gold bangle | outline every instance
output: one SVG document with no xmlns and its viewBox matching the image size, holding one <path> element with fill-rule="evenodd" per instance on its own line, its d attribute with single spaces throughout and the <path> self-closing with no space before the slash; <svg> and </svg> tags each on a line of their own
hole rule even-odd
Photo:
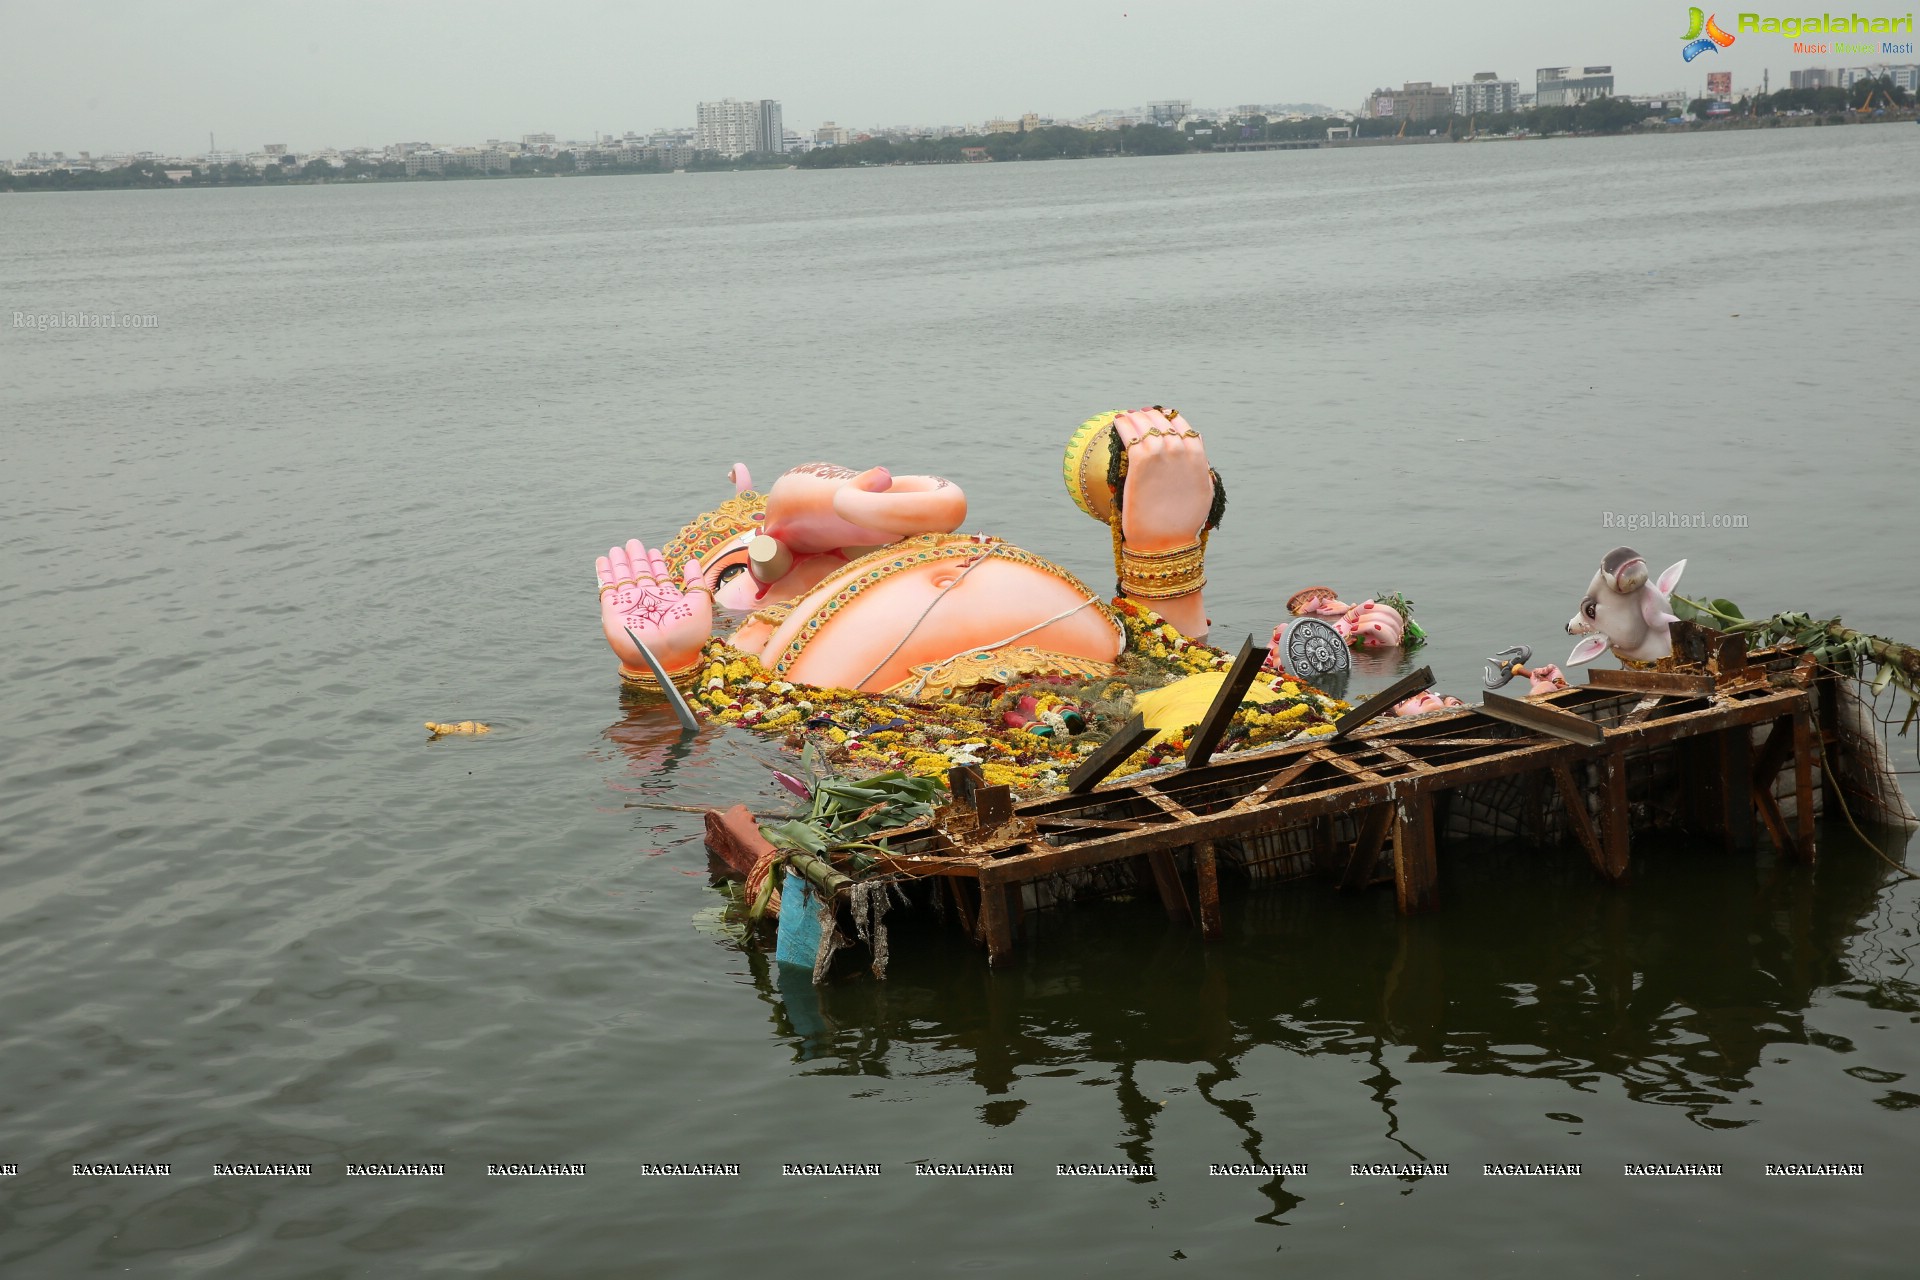
<svg viewBox="0 0 1920 1280">
<path fill-rule="evenodd" d="M 630 670 L 623 663 L 620 673 L 623 683 L 634 688 L 650 692 L 661 692 L 663 687 L 661 683 L 651 672 Z M 667 673 L 675 688 L 686 688 L 682 681 L 697 674 L 701 666 L 697 663 L 681 671 Z"/>
<path fill-rule="evenodd" d="M 607 592 L 618 590 L 618 584 L 612 583 L 600 585 L 599 594 L 603 597 Z"/>
<path fill-rule="evenodd" d="M 1203 588 L 1206 581 L 1204 570 L 1205 539 L 1201 538 L 1183 546 L 1162 551 L 1143 552 L 1121 545 L 1118 560 L 1118 575 L 1122 594 L 1147 599 L 1166 599 L 1193 593 Z"/>
</svg>

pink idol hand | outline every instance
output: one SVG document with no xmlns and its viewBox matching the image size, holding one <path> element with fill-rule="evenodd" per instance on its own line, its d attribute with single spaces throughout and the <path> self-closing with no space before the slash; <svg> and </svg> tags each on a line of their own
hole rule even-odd
<svg viewBox="0 0 1920 1280">
<path fill-rule="evenodd" d="M 675 585 L 660 549 L 649 550 L 637 538 L 597 559 L 603 632 L 625 669 L 638 673 L 651 673 L 633 641 L 634 636 L 646 645 L 670 675 L 697 664 L 702 647 L 712 635 L 712 594 L 700 579 L 697 567 L 690 561 L 682 582 Z"/>
<path fill-rule="evenodd" d="M 1192 543 L 1206 522 L 1213 500 L 1213 483 L 1199 434 L 1178 412 L 1149 408 L 1117 414 L 1113 424 L 1128 453 L 1128 469 L 1123 492 L 1122 535 L 1127 545 L 1142 552 L 1169 550 Z"/>
</svg>

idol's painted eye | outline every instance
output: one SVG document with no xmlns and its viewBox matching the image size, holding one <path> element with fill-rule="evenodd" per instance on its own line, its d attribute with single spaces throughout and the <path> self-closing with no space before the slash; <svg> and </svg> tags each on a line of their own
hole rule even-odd
<svg viewBox="0 0 1920 1280">
<path fill-rule="evenodd" d="M 1597 601 L 1591 597 L 1587 597 L 1582 604 L 1582 611 L 1585 617 L 1589 620 L 1595 620 L 1597 613 Z"/>
<path fill-rule="evenodd" d="M 747 571 L 747 565 L 736 563 L 727 565 L 721 568 L 716 575 L 714 585 L 716 589 L 724 586 L 733 579 Z"/>
</svg>

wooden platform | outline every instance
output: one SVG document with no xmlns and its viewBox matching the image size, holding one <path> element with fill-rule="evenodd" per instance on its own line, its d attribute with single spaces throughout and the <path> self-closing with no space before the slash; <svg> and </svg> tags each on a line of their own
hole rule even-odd
<svg viewBox="0 0 1920 1280">
<path fill-rule="evenodd" d="M 1449 824 L 1472 834 L 1476 816 L 1448 811 L 1484 806 L 1489 787 L 1533 796 L 1606 881 L 1625 881 L 1633 830 L 1668 823 L 1750 849 L 1760 828 L 1797 860 L 1815 858 L 1815 767 L 1820 758 L 1812 660 L 1788 649 L 1747 655 L 1728 644 L 1694 667 L 1674 672 L 1592 671 L 1589 683 L 1540 698 L 1516 699 L 1489 693 L 1484 705 L 1408 719 L 1381 718 L 1364 703 L 1334 737 L 1291 743 L 1018 804 L 967 769 L 953 772 L 953 800 L 926 822 L 888 834 L 884 869 L 903 881 L 922 881 L 997 964 L 1013 954 L 1026 912 L 1113 888 L 1116 880 L 1153 888 L 1169 917 L 1211 940 L 1220 936 L 1223 870 L 1256 882 L 1316 874 L 1351 890 L 1390 878 L 1402 913 L 1438 908 L 1437 855 Z M 1791 769 L 1791 819 L 1776 796 L 1780 774 Z M 711 815 L 710 844 L 728 844 L 722 815 Z"/>
</svg>

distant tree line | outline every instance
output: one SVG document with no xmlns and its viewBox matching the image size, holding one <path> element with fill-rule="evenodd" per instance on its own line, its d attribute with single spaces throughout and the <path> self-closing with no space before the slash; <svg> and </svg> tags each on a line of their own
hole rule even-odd
<svg viewBox="0 0 1920 1280">
<path fill-rule="evenodd" d="M 995 161 L 1071 159 L 1192 153 L 1253 141 L 1324 141 L 1329 128 L 1350 127 L 1360 139 L 1436 133 L 1458 138 L 1476 134 L 1616 134 L 1640 126 L 1654 113 L 1623 98 L 1600 98 L 1575 106 L 1554 106 L 1465 117 L 1450 115 L 1405 122 L 1397 118 L 1349 120 L 1333 117 L 1273 121 L 1257 115 L 1237 122 L 1190 122 L 1179 130 L 1144 124 L 1109 130 L 1056 126 L 972 136 L 896 140 L 874 138 L 801 154 L 753 153 L 731 158 L 698 151 L 686 167 L 693 172 L 796 166 L 813 169 L 870 165 L 962 163 L 972 149 Z M 19 175 L 0 172 L 0 190 L 87 190 L 182 186 L 252 186 L 345 181 L 436 181 L 588 174 L 656 174 L 666 170 L 656 158 L 629 163 L 599 162 L 582 171 L 573 150 L 546 155 L 516 155 L 507 174 L 459 167 L 408 176 L 404 161 L 351 159 L 338 166 L 315 158 L 302 165 L 289 156 L 260 168 L 241 163 L 197 167 L 178 183 L 167 177 L 167 165 L 145 160 L 111 170 L 59 170 Z M 1790 111 L 1810 111 L 1824 118 L 1886 108 L 1912 108 L 1913 96 L 1884 76 L 1861 79 L 1848 88 L 1788 89 L 1741 99 L 1731 105 L 1733 117 L 1773 118 Z M 1687 113 L 1703 119 L 1714 102 L 1696 98 Z"/>
<path fill-rule="evenodd" d="M 1357 138 L 1425 136 L 1430 132 L 1458 138 L 1475 134 L 1617 134 L 1639 127 L 1659 113 L 1620 97 L 1606 97 L 1575 105 L 1538 107 L 1512 112 L 1467 116 L 1447 115 L 1416 121 L 1388 118 L 1348 120 L 1336 116 L 1274 121 L 1258 115 L 1234 122 L 1192 121 L 1179 130 L 1138 124 L 1111 130 L 1053 126 L 981 135 L 898 140 L 875 138 L 810 151 L 794 161 L 800 168 L 831 168 L 869 165 L 959 163 L 975 158 L 969 150 L 996 161 L 1178 154 L 1260 141 L 1325 141 L 1329 128 L 1351 128 Z M 1884 78 L 1860 81 L 1849 89 L 1787 90 L 1742 101 L 1734 107 L 1737 114 L 1769 115 L 1798 108 L 1831 115 L 1860 107 L 1871 94 L 1880 106 L 1887 94 L 1900 106 L 1911 105 L 1910 96 Z M 1710 102 L 1696 99 L 1686 110 L 1703 119 Z M 1678 103 L 1665 116 L 1680 114 Z"/>
</svg>

